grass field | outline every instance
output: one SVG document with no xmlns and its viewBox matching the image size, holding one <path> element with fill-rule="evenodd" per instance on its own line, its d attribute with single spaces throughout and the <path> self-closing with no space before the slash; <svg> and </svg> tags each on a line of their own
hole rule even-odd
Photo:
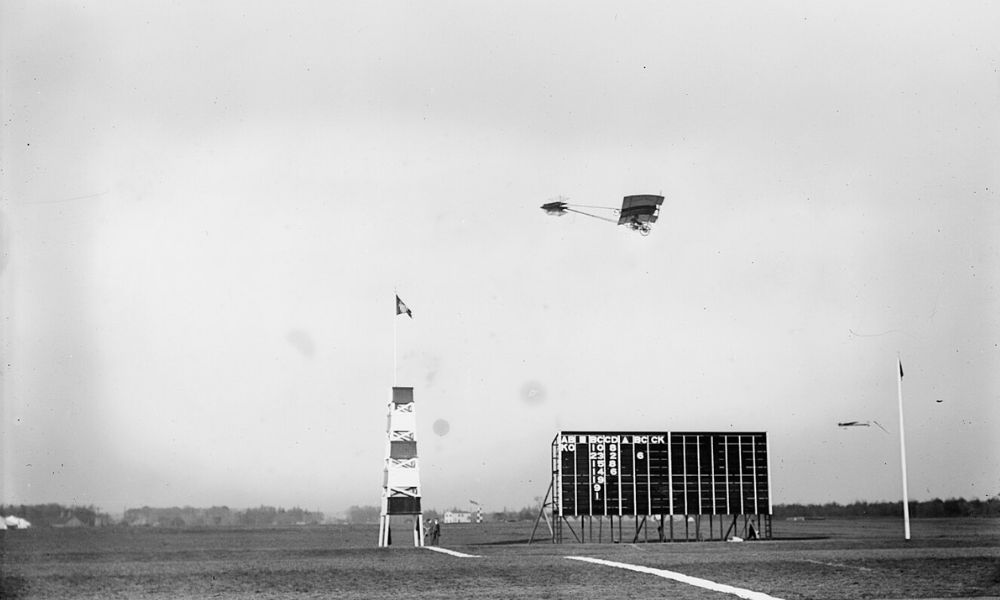
<svg viewBox="0 0 1000 600">
<path fill-rule="evenodd" d="M 329 526 L 273 530 L 41 529 L 1 532 L 2 598 L 385 598 L 564 598 L 587 599 L 630 598 L 720 599 L 737 597 L 648 574 L 571 560 L 567 556 L 592 557 L 675 572 L 787 599 L 1000 597 L 1000 520 L 914 520 L 912 540 L 904 541 L 899 520 L 775 521 L 775 540 L 743 543 L 704 542 L 554 545 L 545 540 L 526 546 L 532 523 L 495 523 L 445 526 L 442 546 L 478 557 L 467 559 L 410 547 L 403 532 L 392 549 L 374 549 L 377 526 Z"/>
</svg>

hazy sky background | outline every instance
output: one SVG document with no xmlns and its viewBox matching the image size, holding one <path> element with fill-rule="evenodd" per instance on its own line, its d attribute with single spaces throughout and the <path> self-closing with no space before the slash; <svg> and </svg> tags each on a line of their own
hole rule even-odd
<svg viewBox="0 0 1000 600">
<path fill-rule="evenodd" d="M 441 509 L 478 500 L 488 510 L 528 505 L 548 488 L 550 441 L 559 430 L 766 430 L 770 436 L 775 503 L 900 499 L 895 360 L 903 357 L 910 499 L 1000 494 L 1000 242 L 1000 7 L 995 3 L 691 3 L 248 2 L 10 2 L 0 5 L 2 92 L 2 503 L 93 503 L 109 510 L 145 505 L 293 505 L 329 511 L 379 502 L 396 324 L 399 385 L 415 386 L 424 505 Z M 665 194 L 660 221 L 648 237 L 584 216 L 547 217 L 537 206 L 560 194 L 580 204 L 617 206 L 625 194 Z M 877 420 L 890 430 L 836 427 L 842 420 Z M 394 289 L 414 311 L 414 318 L 394 317 Z"/>
</svg>

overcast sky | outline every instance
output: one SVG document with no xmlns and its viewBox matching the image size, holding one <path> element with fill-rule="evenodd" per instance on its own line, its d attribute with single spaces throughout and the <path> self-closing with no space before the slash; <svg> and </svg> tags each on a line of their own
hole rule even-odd
<svg viewBox="0 0 1000 600">
<path fill-rule="evenodd" d="M 327 2 L 6 2 L 0 5 L 3 371 L 1 503 L 91 503 L 112 511 L 143 505 L 294 505 L 329 511 L 380 502 L 386 411 L 392 383 L 415 388 L 424 505 L 441 509 L 477 500 L 488 510 L 528 505 L 548 488 L 550 443 L 559 430 L 764 430 L 770 436 L 774 503 L 900 499 L 896 359 L 902 357 L 910 499 L 1000 494 L 1000 237 L 1000 7 L 995 3 L 829 3 Z M 649 237 L 582 215 L 548 217 L 537 207 L 560 194 L 581 205 L 617 206 L 625 194 L 664 194 L 661 218 Z M 413 319 L 394 316 L 394 290 L 413 311 Z M 839 429 L 845 420 L 877 421 L 887 428 Z"/>
</svg>

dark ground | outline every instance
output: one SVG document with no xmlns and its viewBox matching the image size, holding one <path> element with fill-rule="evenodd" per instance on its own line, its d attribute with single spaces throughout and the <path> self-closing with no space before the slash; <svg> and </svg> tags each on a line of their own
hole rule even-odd
<svg viewBox="0 0 1000 600">
<path fill-rule="evenodd" d="M 2 598 L 302 598 L 602 598 L 735 598 L 655 576 L 565 559 L 572 554 L 670 570 L 788 599 L 889 598 L 947 598 L 1000 596 L 1000 520 L 947 519 L 913 521 L 912 540 L 904 542 L 900 520 L 774 521 L 775 540 L 743 543 L 705 542 L 552 545 L 547 539 L 526 546 L 533 523 L 496 523 L 444 526 L 442 546 L 481 557 L 459 558 L 412 547 L 407 526 L 394 529 L 396 544 L 392 549 L 376 549 L 377 526 L 334 526 L 257 530 L 174 530 L 150 528 L 116 529 L 36 529 L 3 532 L 0 561 Z M 543 524 L 537 535 L 548 535 Z"/>
</svg>

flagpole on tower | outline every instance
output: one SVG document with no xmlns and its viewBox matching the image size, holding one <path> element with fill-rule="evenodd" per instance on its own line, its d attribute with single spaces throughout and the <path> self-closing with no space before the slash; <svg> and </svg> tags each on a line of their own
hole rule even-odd
<svg viewBox="0 0 1000 600">
<path fill-rule="evenodd" d="M 387 406 L 386 438 L 378 548 L 391 546 L 391 516 L 411 515 L 415 523 L 413 533 L 415 546 L 423 546 L 423 525 L 417 453 L 416 419 L 413 404 L 413 387 L 397 387 L 397 330 L 396 319 L 404 313 L 412 320 L 413 313 L 400 298 L 397 292 L 394 296 L 393 358 L 394 366 L 392 395 Z"/>
<path fill-rule="evenodd" d="M 397 290 L 394 295 L 395 301 L 393 325 L 394 345 L 393 351 L 394 367 L 393 378 L 395 387 L 397 380 L 397 331 L 396 320 L 399 315 L 405 314 L 411 319 L 413 318 L 412 311 L 400 298 Z"/>
<path fill-rule="evenodd" d="M 393 387 L 397 385 L 397 323 L 399 301 L 398 292 L 394 289 L 395 304 L 393 322 Z"/>
<path fill-rule="evenodd" d="M 898 398 L 899 420 L 900 443 L 903 496 L 904 534 L 905 540 L 910 540 L 910 524 L 908 504 L 907 477 L 904 426 L 903 411 L 902 388 L 903 369 L 901 363 L 901 359 L 897 355 L 898 379 Z"/>
</svg>

